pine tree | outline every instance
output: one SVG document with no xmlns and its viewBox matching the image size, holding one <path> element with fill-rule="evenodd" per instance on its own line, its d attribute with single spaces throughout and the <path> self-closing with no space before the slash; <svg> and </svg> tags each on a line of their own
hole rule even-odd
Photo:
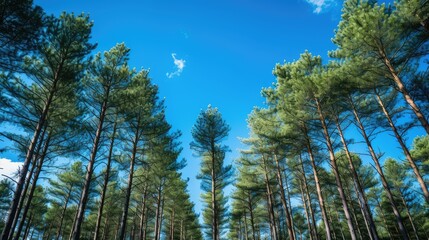
<svg viewBox="0 0 429 240">
<path fill-rule="evenodd" d="M 83 15 L 77 16 L 70 14 L 62 14 L 59 18 L 51 17 L 47 18 L 42 39 L 40 45 L 40 54 L 26 59 L 26 67 L 25 72 L 39 89 L 43 89 L 43 94 L 39 101 L 44 101 L 42 107 L 34 128 L 34 132 L 28 147 L 21 173 L 19 177 L 13 200 L 6 223 L 6 226 L 2 233 L 2 239 L 4 240 L 8 238 L 17 210 L 19 200 L 21 196 L 25 179 L 31 162 L 35 153 L 36 147 L 40 140 L 40 136 L 48 121 L 48 117 L 55 103 L 63 95 L 73 94 L 77 83 L 81 76 L 83 67 L 87 54 L 95 47 L 87 41 L 89 41 L 92 24 L 89 22 L 89 18 Z M 13 92 L 10 92 L 14 98 L 19 96 L 13 96 Z M 20 85 L 29 88 L 25 85 Z"/>
<path fill-rule="evenodd" d="M 232 165 L 224 165 L 224 160 L 228 147 L 221 143 L 228 135 L 230 128 L 222 117 L 217 108 L 213 108 L 209 105 L 205 111 L 201 111 L 192 130 L 192 134 L 194 141 L 190 143 L 191 148 L 201 159 L 201 168 L 199 178 L 202 179 L 201 187 L 206 193 L 202 195 L 206 205 L 203 215 L 205 223 L 209 231 L 207 235 L 213 240 L 219 240 L 221 236 L 223 226 L 226 222 L 226 199 L 222 191 L 227 184 L 228 186 L 232 173 Z"/>
<path fill-rule="evenodd" d="M 72 239 L 80 239 L 81 226 L 83 222 L 94 170 L 94 165 L 97 159 L 97 155 L 100 148 L 105 131 L 105 121 L 106 117 L 110 112 L 111 108 L 115 106 L 115 94 L 125 88 L 129 80 L 130 75 L 130 71 L 127 65 L 129 50 L 124 44 L 118 44 L 107 52 L 105 52 L 103 58 L 99 52 L 92 61 L 84 80 L 85 91 L 84 92 L 84 101 L 86 105 L 91 111 L 92 115 L 90 116 L 92 124 L 89 125 L 95 133 L 92 137 L 92 141 L 91 151 L 89 155 L 87 168 L 85 178 L 85 182 L 80 201 L 72 234 Z"/>
</svg>

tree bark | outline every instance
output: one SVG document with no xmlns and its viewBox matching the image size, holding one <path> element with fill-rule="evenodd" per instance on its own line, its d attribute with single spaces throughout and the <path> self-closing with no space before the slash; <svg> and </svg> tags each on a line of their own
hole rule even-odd
<svg viewBox="0 0 429 240">
<path fill-rule="evenodd" d="M 218 211 L 217 207 L 216 192 L 216 186 L 215 157 L 215 150 L 216 152 L 214 140 L 213 138 L 211 141 L 211 182 L 212 212 L 212 239 L 215 240 L 219 240 L 219 231 L 218 226 L 219 228 L 217 212 Z"/>
<path fill-rule="evenodd" d="M 422 190 L 425 199 L 428 204 L 429 202 L 429 192 L 425 182 L 415 162 L 410 153 L 408 148 L 405 143 L 402 137 L 399 133 L 390 115 L 390 114 L 386 108 L 378 92 L 376 90 L 375 92 L 377 101 L 379 104 L 391 128 L 394 133 L 395 137 L 400 145 L 403 151 L 405 156 L 409 163 L 413 171 Z"/>
<path fill-rule="evenodd" d="M 256 237 L 256 231 L 254 221 L 253 206 L 251 198 L 251 191 L 248 191 L 248 205 L 250 216 L 250 220 L 252 229 L 252 233 L 253 239 L 254 240 L 258 239 Z"/>
<path fill-rule="evenodd" d="M 374 150 L 361 120 L 355 105 L 351 96 L 349 96 L 349 102 L 353 112 L 358 127 L 364 139 L 367 146 L 372 159 L 374 160 L 376 170 L 378 173 L 382 182 L 383 187 L 385 191 L 390 203 L 398 225 L 400 233 L 402 238 L 408 240 L 408 235 L 401 216 L 398 210 L 395 202 L 392 195 L 390 187 L 386 179 L 381 166 L 378 158 Z"/>
<path fill-rule="evenodd" d="M 303 163 L 302 159 L 301 154 L 299 156 L 301 169 L 302 171 L 303 180 L 305 193 L 308 200 L 309 207 L 312 223 L 312 235 L 313 235 L 315 240 L 317 240 L 319 239 L 315 217 L 314 211 L 312 205 L 311 198 L 309 190 L 305 172 Z"/>
<path fill-rule="evenodd" d="M 325 227 L 326 234 L 326 238 L 327 240 L 331 240 L 332 239 L 330 222 L 328 219 L 321 187 L 318 175 L 317 168 L 311 145 L 308 134 L 308 132 L 307 128 L 305 124 L 303 124 L 303 129 L 304 137 L 306 142 L 305 143 L 312 167 L 313 171 L 313 174 L 316 186 L 316 189 L 318 197 L 319 206 L 321 210 L 322 217 Z"/>
<path fill-rule="evenodd" d="M 265 157 L 264 156 L 262 157 L 263 161 L 264 173 L 267 195 L 268 210 L 270 219 L 270 227 L 272 238 L 272 240 L 279 240 L 277 229 L 276 218 L 275 218 L 273 202 L 272 193 L 269 180 Z"/>
<path fill-rule="evenodd" d="M 109 181 L 111 168 L 111 162 L 113 154 L 113 150 L 114 146 L 115 138 L 117 127 L 117 122 L 116 119 L 113 125 L 112 135 L 110 143 L 109 150 L 107 158 L 106 172 L 104 178 L 103 186 L 100 198 L 100 205 L 98 211 L 96 225 L 95 229 L 94 240 L 98 240 L 100 231 L 102 217 L 105 199 L 106 194 Z"/>
<path fill-rule="evenodd" d="M 15 235 L 14 240 L 18 240 L 24 226 L 25 220 L 30 208 L 32 199 L 33 199 L 34 192 L 36 188 L 38 179 L 42 169 L 43 163 L 45 159 L 49 147 L 50 141 L 50 135 L 48 135 L 47 139 L 43 148 L 42 153 L 38 162 L 38 164 L 36 168 L 36 172 L 31 187 L 24 209 L 21 221 L 18 227 L 16 237 Z"/>
<path fill-rule="evenodd" d="M 356 236 L 354 230 L 353 222 L 352 222 L 350 213 L 342 184 L 337 165 L 334 153 L 334 151 L 328 131 L 325 120 L 325 116 L 323 114 L 319 100 L 320 99 L 314 98 L 315 101 L 320 121 L 322 126 L 325 139 L 329 154 L 331 167 L 333 171 L 336 181 L 337 189 L 340 195 L 341 200 L 345 217 L 347 222 L 350 234 L 352 240 L 356 240 Z"/>
<path fill-rule="evenodd" d="M 130 161 L 130 165 L 128 181 L 125 197 L 125 201 L 121 219 L 120 228 L 119 239 L 121 240 L 125 240 L 126 226 L 128 216 L 129 204 L 131 195 L 133 180 L 134 168 L 139 140 L 140 131 L 139 127 L 140 123 L 140 118 L 138 118 L 137 121 L 137 125 L 138 127 L 136 129 L 134 138 L 133 143 L 132 153 Z"/>
<path fill-rule="evenodd" d="M 399 76 L 396 70 L 392 64 L 390 60 L 386 55 L 384 51 L 381 48 L 380 52 L 383 58 L 384 62 L 384 63 L 388 69 L 399 92 L 403 95 L 404 99 L 408 105 L 409 105 L 416 116 L 427 133 L 428 135 L 429 133 L 429 124 L 426 117 L 424 115 L 413 99 L 410 95 L 405 85 L 402 80 Z M 426 199 L 429 203 L 429 194 Z"/>
<path fill-rule="evenodd" d="M 25 179 L 27 175 L 31 161 L 33 158 L 35 149 L 40 137 L 42 130 L 45 126 L 50 108 L 53 101 L 54 96 L 57 90 L 57 85 L 59 81 L 59 75 L 62 69 L 65 60 L 63 58 L 55 72 L 52 86 L 49 92 L 48 97 L 44 106 L 41 114 L 39 118 L 32 138 L 30 142 L 22 168 L 20 172 L 13 198 L 9 209 L 9 213 L 6 220 L 2 234 L 1 239 L 3 240 L 7 240 L 9 236 L 14 218 L 16 214 L 18 206 L 19 200 L 21 196 L 24 185 Z"/>
<path fill-rule="evenodd" d="M 358 175 L 354 165 L 353 160 L 346 141 L 340 124 L 338 116 L 334 116 L 337 129 L 349 164 L 349 168 L 353 179 L 353 183 L 355 186 L 358 199 L 361 208 L 364 214 L 364 217 L 369 226 L 369 235 L 371 239 L 375 240 L 379 239 L 375 224 L 369 207 L 366 200 L 365 191 L 364 191 Z"/>
<path fill-rule="evenodd" d="M 45 137 L 47 127 L 45 126 L 41 134 L 39 142 L 37 148 L 33 157 L 32 165 L 29 173 L 24 184 L 24 186 L 19 202 L 11 229 L 10 233 L 8 238 L 11 239 L 13 238 L 14 231 L 19 220 L 19 216 L 21 212 L 23 206 L 27 195 L 28 189 L 31 184 L 31 180 L 33 176 L 34 172 L 37 167 L 37 161 L 40 157 L 38 156 L 40 153 L 43 143 L 44 135 Z"/>
<path fill-rule="evenodd" d="M 144 229 L 145 219 L 146 213 L 145 215 L 146 207 L 147 193 L 147 189 L 148 187 L 146 182 L 144 186 L 144 187 L 142 203 L 141 212 L 139 228 L 139 239 L 143 240 L 143 233 Z"/>
<path fill-rule="evenodd" d="M 67 210 L 67 206 L 71 195 L 72 190 L 72 186 L 71 186 L 65 200 L 63 209 L 61 214 L 59 227 L 58 229 L 56 238 L 57 240 L 60 239 L 60 236 L 62 228 L 64 218 L 66 210 Z"/>
<path fill-rule="evenodd" d="M 289 236 L 290 239 L 293 240 L 295 239 L 294 232 L 292 224 L 292 220 L 288 205 L 286 200 L 284 188 L 283 181 L 280 168 L 280 164 L 278 158 L 276 154 L 273 154 L 276 162 L 276 166 L 277 178 L 279 185 L 281 197 L 281 201 L 283 206 L 284 213 L 286 217 L 286 224 Z"/>
<path fill-rule="evenodd" d="M 85 176 L 85 182 L 77 212 L 75 222 L 72 229 L 71 240 L 79 240 L 80 238 L 81 228 L 84 218 L 86 206 L 88 200 L 91 182 L 94 169 L 94 166 L 98 150 L 104 123 L 108 107 L 108 102 L 110 90 L 110 85 L 106 89 L 106 95 L 102 104 L 97 128 L 95 138 L 94 138 L 90 156 L 89 163 L 87 167 L 87 172 Z"/>
</svg>

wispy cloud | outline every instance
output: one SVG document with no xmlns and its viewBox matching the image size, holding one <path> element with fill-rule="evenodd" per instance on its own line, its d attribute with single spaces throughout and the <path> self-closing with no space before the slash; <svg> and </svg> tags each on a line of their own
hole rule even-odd
<svg viewBox="0 0 429 240">
<path fill-rule="evenodd" d="M 172 78 L 176 76 L 180 76 L 185 66 L 186 61 L 183 59 L 177 59 L 176 57 L 176 53 L 172 53 L 171 55 L 174 61 L 174 64 L 176 68 L 176 71 L 168 73 L 165 75 L 169 78 Z"/>
<path fill-rule="evenodd" d="M 19 167 L 23 166 L 22 165 L 22 162 L 13 162 L 9 159 L 4 158 L 0 158 L 0 180 L 4 178 L 7 176 L 13 178 L 15 173 L 18 171 Z"/>
<path fill-rule="evenodd" d="M 318 14 L 320 13 L 328 7 L 332 5 L 333 4 L 335 0 L 304 0 L 308 3 L 312 5 L 314 9 L 314 13 Z"/>
</svg>

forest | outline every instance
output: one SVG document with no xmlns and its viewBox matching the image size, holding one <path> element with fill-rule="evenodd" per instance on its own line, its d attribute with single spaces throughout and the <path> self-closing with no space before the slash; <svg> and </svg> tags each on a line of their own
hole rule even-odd
<svg viewBox="0 0 429 240">
<path fill-rule="evenodd" d="M 429 239 L 429 73 L 428 68 L 429 38 L 429 2 L 425 0 L 398 0 L 391 3 L 381 3 L 374 0 L 347 0 L 343 2 L 341 19 L 332 40 L 336 48 L 328 53 L 329 60 L 306 51 L 296 60 L 275 65 L 273 72 L 275 82 L 261 90 L 266 105 L 253 108 L 247 120 L 250 134 L 240 139 L 246 147 L 231 164 L 224 160 L 230 148 L 224 143 L 231 129 L 218 108 L 210 105 L 200 112 L 192 128 L 192 141 L 189 146 L 182 146 L 181 135 L 166 119 L 165 104 L 147 69 L 138 70 L 129 65 L 131 49 L 119 42 L 109 50 L 97 53 L 91 34 L 93 23 L 89 15 L 64 12 L 60 16 L 49 15 L 31 0 L 0 0 L 0 140 L 13 143 L 12 147 L 1 148 L 0 153 L 15 151 L 22 166 L 16 174 L 0 180 L 0 231 L 2 240 L 37 239 L 163 239 L 174 240 L 223 239 L 252 240 L 263 239 L 282 240 L 309 239 L 313 240 L 350 239 Z M 179 156 L 183 148 L 190 148 L 200 161 L 198 179 L 201 183 L 203 208 L 201 215 L 197 213 L 187 183 L 197 179 L 185 179 L 181 172 L 187 161 Z M 387 158 L 391 143 L 400 147 L 401 159 Z M 225 192 L 226 186 L 234 186 L 230 194 Z M 357 141 L 365 148 L 355 148 Z"/>
</svg>

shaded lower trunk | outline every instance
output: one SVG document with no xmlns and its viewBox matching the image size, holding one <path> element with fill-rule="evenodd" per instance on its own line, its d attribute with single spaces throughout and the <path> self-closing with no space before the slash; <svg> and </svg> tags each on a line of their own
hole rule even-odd
<svg viewBox="0 0 429 240">
<path fill-rule="evenodd" d="M 332 239 L 330 222 L 328 218 L 325 206 L 324 199 L 321 187 L 317 170 L 317 166 L 316 164 L 314 155 L 311 146 L 310 139 L 308 135 L 308 131 L 306 126 L 304 123 L 303 128 L 304 137 L 306 142 L 305 143 L 310 160 L 312 166 L 314 179 L 315 182 L 319 205 L 321 211 L 323 222 L 325 227 L 326 237 L 327 240 L 331 240 Z"/>
<path fill-rule="evenodd" d="M 286 196 L 284 189 L 283 179 L 281 173 L 280 164 L 278 158 L 276 154 L 274 154 L 274 158 L 276 162 L 276 168 L 277 178 L 279 185 L 280 191 L 281 201 L 286 219 L 286 225 L 290 240 L 294 240 L 295 239 L 291 216 L 289 207 L 287 203 Z"/>
<path fill-rule="evenodd" d="M 399 211 L 398 210 L 389 185 L 386 179 L 381 166 L 378 158 L 373 148 L 360 117 L 355 105 L 351 96 L 349 96 L 349 102 L 354 114 L 358 129 L 360 130 L 361 134 L 364 139 L 371 157 L 374 161 L 376 170 L 379 175 L 384 189 L 396 219 L 396 221 L 399 227 L 399 230 L 403 239 L 408 239 L 408 234 Z"/>
<path fill-rule="evenodd" d="M 339 121 L 339 117 L 335 116 L 335 121 L 338 132 L 349 164 L 349 168 L 353 179 L 353 184 L 355 185 L 356 193 L 365 220 L 368 224 L 369 230 L 369 235 L 371 239 L 375 240 L 379 239 L 375 224 L 369 207 L 367 203 L 366 196 L 354 165 L 353 160 L 343 133 L 343 131 Z M 359 227 L 356 228 L 360 231 Z"/>
<path fill-rule="evenodd" d="M 98 240 L 99 238 L 100 231 L 102 218 L 105 199 L 106 194 L 110 176 L 111 166 L 111 160 L 112 160 L 114 144 L 116 135 L 117 125 L 117 121 L 115 121 L 113 125 L 112 135 L 110 143 L 109 150 L 107 158 L 106 172 L 104 176 L 103 187 L 101 192 L 100 201 L 100 205 L 98 210 L 96 224 L 94 236 L 94 240 Z"/>
</svg>

